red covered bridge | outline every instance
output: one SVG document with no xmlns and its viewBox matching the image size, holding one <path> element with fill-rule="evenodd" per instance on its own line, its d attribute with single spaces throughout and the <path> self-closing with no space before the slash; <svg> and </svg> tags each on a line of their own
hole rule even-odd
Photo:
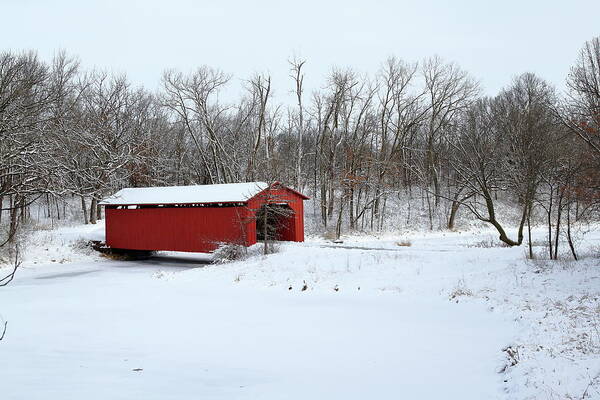
<svg viewBox="0 0 600 400">
<path fill-rule="evenodd" d="M 227 184 L 141 188 L 125 188 L 99 203 L 105 206 L 106 245 L 114 249 L 141 250 L 161 250 L 195 252 L 210 252 L 217 248 L 220 243 L 235 243 L 249 246 L 256 243 L 261 237 L 263 217 L 259 217 L 267 205 L 278 208 L 286 212 L 270 213 L 271 223 L 275 228 L 274 239 L 300 242 L 304 240 L 304 224 L 303 201 L 309 198 L 294 190 L 277 183 L 270 185 L 262 182 Z"/>
</svg>

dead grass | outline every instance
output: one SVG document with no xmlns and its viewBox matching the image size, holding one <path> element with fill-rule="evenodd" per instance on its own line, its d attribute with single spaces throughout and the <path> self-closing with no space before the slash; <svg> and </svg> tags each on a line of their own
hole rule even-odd
<svg viewBox="0 0 600 400">
<path fill-rule="evenodd" d="M 153 256 L 157 252 L 151 251 L 117 251 L 116 252 L 114 248 L 111 252 L 101 253 L 101 256 L 112 260 L 121 261 L 129 261 L 144 260 L 149 258 Z"/>
<path fill-rule="evenodd" d="M 458 298 L 461 297 L 469 297 L 473 296 L 473 294 L 471 290 L 467 288 L 465 283 L 463 279 L 460 279 L 457 283 L 457 284 L 450 294 L 449 297 L 450 300 L 456 300 L 458 303 Z"/>
<path fill-rule="evenodd" d="M 565 270 L 573 269 L 577 265 L 577 261 L 574 260 L 570 252 L 566 250 L 559 251 L 557 259 L 551 259 L 547 247 L 542 249 L 534 249 L 533 254 L 533 258 L 530 258 L 528 249 L 524 247 L 524 257 L 527 264 L 535 268 L 537 272 L 548 272 L 557 268 Z M 584 258 L 580 255 L 580 260 Z"/>
<path fill-rule="evenodd" d="M 536 239 L 531 242 L 531 246 L 534 247 L 546 247 L 548 244 L 547 240 L 541 239 Z M 527 243 L 524 243 L 525 246 L 527 246 Z"/>
<path fill-rule="evenodd" d="M 504 248 L 509 246 L 505 243 L 499 240 L 499 239 L 488 238 L 480 241 L 468 244 L 467 247 L 474 248 Z"/>
<path fill-rule="evenodd" d="M 329 230 L 331 231 L 327 231 L 322 234 L 322 237 L 327 240 L 334 240 L 338 237 L 335 236 L 337 236 L 335 231 Z"/>
</svg>

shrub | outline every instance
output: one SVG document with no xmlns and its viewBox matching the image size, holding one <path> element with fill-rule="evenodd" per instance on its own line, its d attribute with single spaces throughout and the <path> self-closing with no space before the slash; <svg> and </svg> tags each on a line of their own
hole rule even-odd
<svg viewBox="0 0 600 400">
<path fill-rule="evenodd" d="M 92 241 L 82 238 L 78 238 L 78 239 L 74 241 L 71 243 L 71 247 L 74 251 L 85 254 L 92 254 L 94 251 L 93 245 Z"/>
<path fill-rule="evenodd" d="M 213 262 L 221 264 L 234 261 L 241 260 L 247 257 L 248 252 L 246 247 L 238 244 L 228 243 L 221 243 L 217 249 L 213 251 Z"/>
</svg>

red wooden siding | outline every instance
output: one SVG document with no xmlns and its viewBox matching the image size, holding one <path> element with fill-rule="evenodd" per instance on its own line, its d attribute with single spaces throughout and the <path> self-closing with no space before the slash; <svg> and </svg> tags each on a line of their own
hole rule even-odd
<svg viewBox="0 0 600 400">
<path fill-rule="evenodd" d="M 115 248 L 142 250 L 161 250 L 199 252 L 209 252 L 218 247 L 218 242 L 236 242 L 241 240 L 243 245 L 244 227 L 242 221 L 246 215 L 247 211 L 244 207 L 224 207 L 220 208 L 206 207 L 192 207 L 188 208 L 152 208 L 130 209 L 106 209 L 106 241 L 109 246 Z"/>
</svg>

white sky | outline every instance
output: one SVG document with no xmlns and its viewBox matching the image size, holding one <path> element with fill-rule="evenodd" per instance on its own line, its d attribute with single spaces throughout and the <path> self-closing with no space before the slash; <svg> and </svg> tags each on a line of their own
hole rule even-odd
<svg viewBox="0 0 600 400">
<path fill-rule="evenodd" d="M 322 0 L 270 1 L 234 0 L 216 1 L 156 0 L 134 1 L 0 0 L 0 50 L 36 49 L 44 59 L 50 59 L 55 50 L 62 49 L 80 57 L 83 67 L 97 67 L 126 73 L 132 82 L 153 89 L 158 87 L 162 71 L 168 67 L 188 71 L 204 64 L 219 68 L 234 75 L 233 88 L 256 72 L 271 73 L 275 95 L 284 99 L 292 88 L 287 60 L 295 54 L 306 59 L 306 86 L 309 91 L 324 85 L 326 75 L 333 66 L 352 67 L 359 72 L 374 73 L 386 58 L 393 55 L 408 61 L 418 61 L 425 57 L 437 54 L 449 61 L 455 61 L 481 82 L 486 93 L 493 94 L 508 83 L 514 75 L 528 71 L 534 72 L 562 88 L 564 79 L 584 42 L 600 34 L 600 1 L 509 0 L 497 1 L 386 1 Z"/>
</svg>

